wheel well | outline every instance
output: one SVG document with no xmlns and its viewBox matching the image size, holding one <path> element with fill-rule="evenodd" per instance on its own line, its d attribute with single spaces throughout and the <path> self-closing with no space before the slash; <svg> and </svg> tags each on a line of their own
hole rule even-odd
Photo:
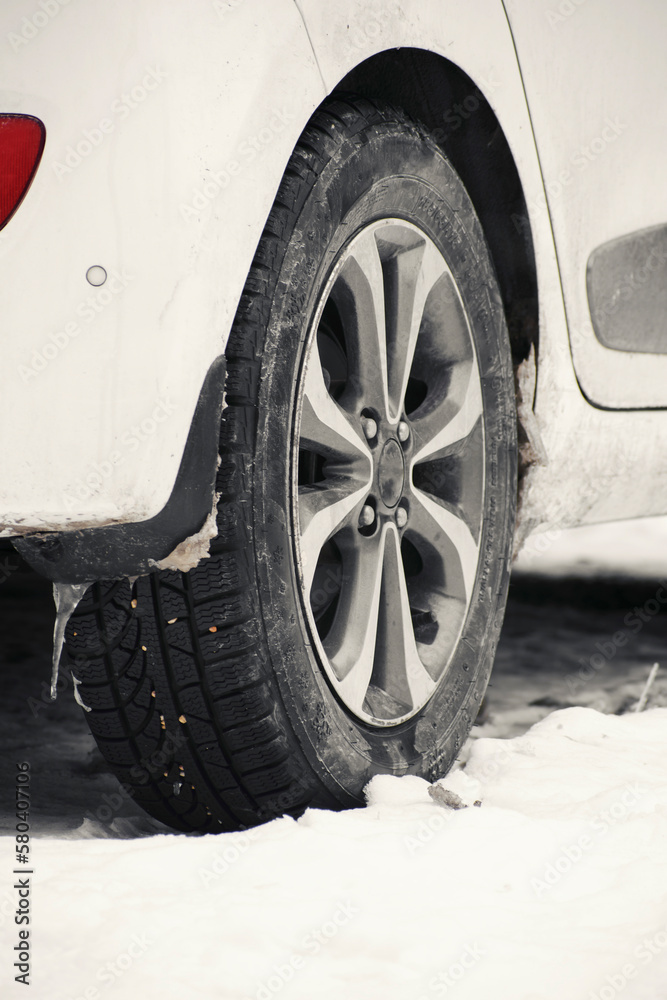
<svg viewBox="0 0 667 1000">
<path fill-rule="evenodd" d="M 537 279 L 532 237 L 521 183 L 512 154 L 500 124 L 482 92 L 462 70 L 446 59 L 424 50 L 402 48 L 382 52 L 360 64 L 340 81 L 336 89 L 397 105 L 431 131 L 463 181 L 479 216 L 491 252 L 503 299 L 515 364 L 527 357 L 532 343 L 537 347 L 538 327 L 538 302 Z"/>
</svg>

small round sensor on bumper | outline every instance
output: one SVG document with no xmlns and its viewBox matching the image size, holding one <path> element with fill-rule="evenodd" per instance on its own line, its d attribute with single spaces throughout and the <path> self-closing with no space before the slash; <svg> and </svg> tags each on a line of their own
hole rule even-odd
<svg viewBox="0 0 667 1000">
<path fill-rule="evenodd" d="M 107 278 L 107 272 L 102 266 L 94 265 L 89 268 L 86 273 L 86 278 L 90 284 L 97 287 L 103 285 Z"/>
</svg>

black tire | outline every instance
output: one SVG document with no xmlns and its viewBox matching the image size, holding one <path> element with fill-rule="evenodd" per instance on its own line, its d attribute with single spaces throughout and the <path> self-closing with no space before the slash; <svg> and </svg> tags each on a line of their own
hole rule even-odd
<svg viewBox="0 0 667 1000">
<path fill-rule="evenodd" d="M 128 790 L 151 814 L 179 829 L 231 829 L 312 805 L 337 808 L 361 803 L 363 786 L 378 772 L 439 777 L 451 766 L 477 714 L 491 669 L 507 595 L 516 487 L 516 421 L 510 348 L 501 299 L 482 229 L 462 183 L 429 133 L 397 110 L 347 96 L 328 100 L 308 124 L 290 160 L 251 268 L 227 347 L 226 401 L 220 439 L 218 534 L 209 558 L 188 573 L 162 572 L 128 583 L 96 584 L 69 622 L 67 647 L 98 746 Z M 370 366 L 364 312 L 378 286 L 358 261 L 378 253 L 388 326 L 387 369 Z M 414 361 L 397 332 L 410 294 L 417 298 L 420 280 L 429 291 L 414 336 Z M 320 549 L 319 504 L 333 512 L 333 497 L 350 495 L 354 479 L 356 502 Z M 365 652 L 346 672 L 339 655 L 346 643 L 339 617 Z M 370 618 L 363 612 L 368 566 L 376 566 Z M 383 384 L 385 411 L 372 396 Z M 463 436 L 447 442 L 457 419 Z M 340 445 L 332 428 L 342 412 Z M 396 640 L 402 642 L 406 656 L 394 656 Z M 433 286 L 423 277 L 431 260 Z M 377 634 L 365 624 L 377 615 Z M 326 394 L 312 387 L 321 376 Z"/>
</svg>

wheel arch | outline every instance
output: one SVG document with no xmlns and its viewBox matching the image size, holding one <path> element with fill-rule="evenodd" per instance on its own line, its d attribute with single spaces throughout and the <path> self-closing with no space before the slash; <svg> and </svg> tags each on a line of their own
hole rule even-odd
<svg viewBox="0 0 667 1000">
<path fill-rule="evenodd" d="M 423 49 L 405 47 L 379 52 L 358 65 L 340 80 L 333 90 L 351 92 L 370 99 L 383 100 L 400 107 L 411 117 L 428 127 L 462 179 L 478 214 L 488 243 L 502 294 L 515 365 L 526 359 L 533 344 L 537 351 L 539 323 L 537 271 L 532 234 L 521 180 L 506 136 L 488 100 L 481 90 L 461 68 L 443 57 Z"/>
</svg>

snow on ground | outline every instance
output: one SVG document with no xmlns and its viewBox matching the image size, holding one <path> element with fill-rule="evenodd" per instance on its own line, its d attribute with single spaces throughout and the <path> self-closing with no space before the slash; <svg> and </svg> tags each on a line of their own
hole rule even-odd
<svg viewBox="0 0 667 1000">
<path fill-rule="evenodd" d="M 659 579 L 667 575 L 667 517 L 654 517 L 625 522 L 614 522 L 565 530 L 557 528 L 535 533 L 528 538 L 516 561 L 516 568 L 528 572 L 548 573 L 554 575 L 563 573 L 592 576 L 621 573 L 626 576 L 653 577 Z"/>
<path fill-rule="evenodd" d="M 246 833 L 201 837 L 170 834 L 119 798 L 114 780 L 105 772 L 69 690 L 55 705 L 41 700 L 41 686 L 48 676 L 48 635 L 53 619 L 44 582 L 24 578 L 0 588 L 5 614 L 0 621 L 0 727 L 5 765 L 0 794 L 0 998 L 30 996 L 37 1000 L 266 1000 L 270 998 L 370 1000 L 614 1000 L 667 999 L 667 706 L 667 680 L 659 669 L 646 712 L 633 712 L 651 666 L 665 651 L 664 611 L 652 609 L 662 572 L 660 524 L 649 545 L 641 522 L 632 542 L 623 541 L 618 526 L 579 530 L 575 561 L 567 553 L 571 532 L 551 539 L 539 553 L 539 576 L 516 575 L 494 673 L 484 709 L 456 768 L 441 782 L 467 805 L 457 811 L 440 805 L 420 778 L 376 778 L 368 788 L 368 806 L 343 813 L 311 810 L 297 821 L 285 817 Z M 13 761 L 31 759 L 34 791 L 32 982 L 29 993 L 13 982 L 12 953 L 15 944 L 12 823 Z M 563 583 L 552 576 L 565 568 L 585 579 Z M 609 577 L 642 569 L 643 583 Z M 642 562 L 642 544 L 654 563 Z"/>
<path fill-rule="evenodd" d="M 419 1000 L 453 995 L 462 1000 L 573 1000 L 622 996 L 634 1000 L 667 996 L 667 708 L 615 717 L 579 707 L 556 712 L 513 740 L 477 739 L 465 769 L 453 771 L 443 783 L 469 805 L 456 811 L 436 804 L 422 779 L 378 777 L 368 786 L 368 807 L 343 813 L 310 810 L 298 822 L 284 817 L 249 833 L 199 838 L 163 835 L 139 840 L 77 839 L 96 836 L 88 821 L 66 839 L 37 840 L 33 849 L 40 882 L 35 897 L 33 996 L 53 1000 L 141 997 L 198 1000 L 283 997 L 287 1000 Z"/>
</svg>

